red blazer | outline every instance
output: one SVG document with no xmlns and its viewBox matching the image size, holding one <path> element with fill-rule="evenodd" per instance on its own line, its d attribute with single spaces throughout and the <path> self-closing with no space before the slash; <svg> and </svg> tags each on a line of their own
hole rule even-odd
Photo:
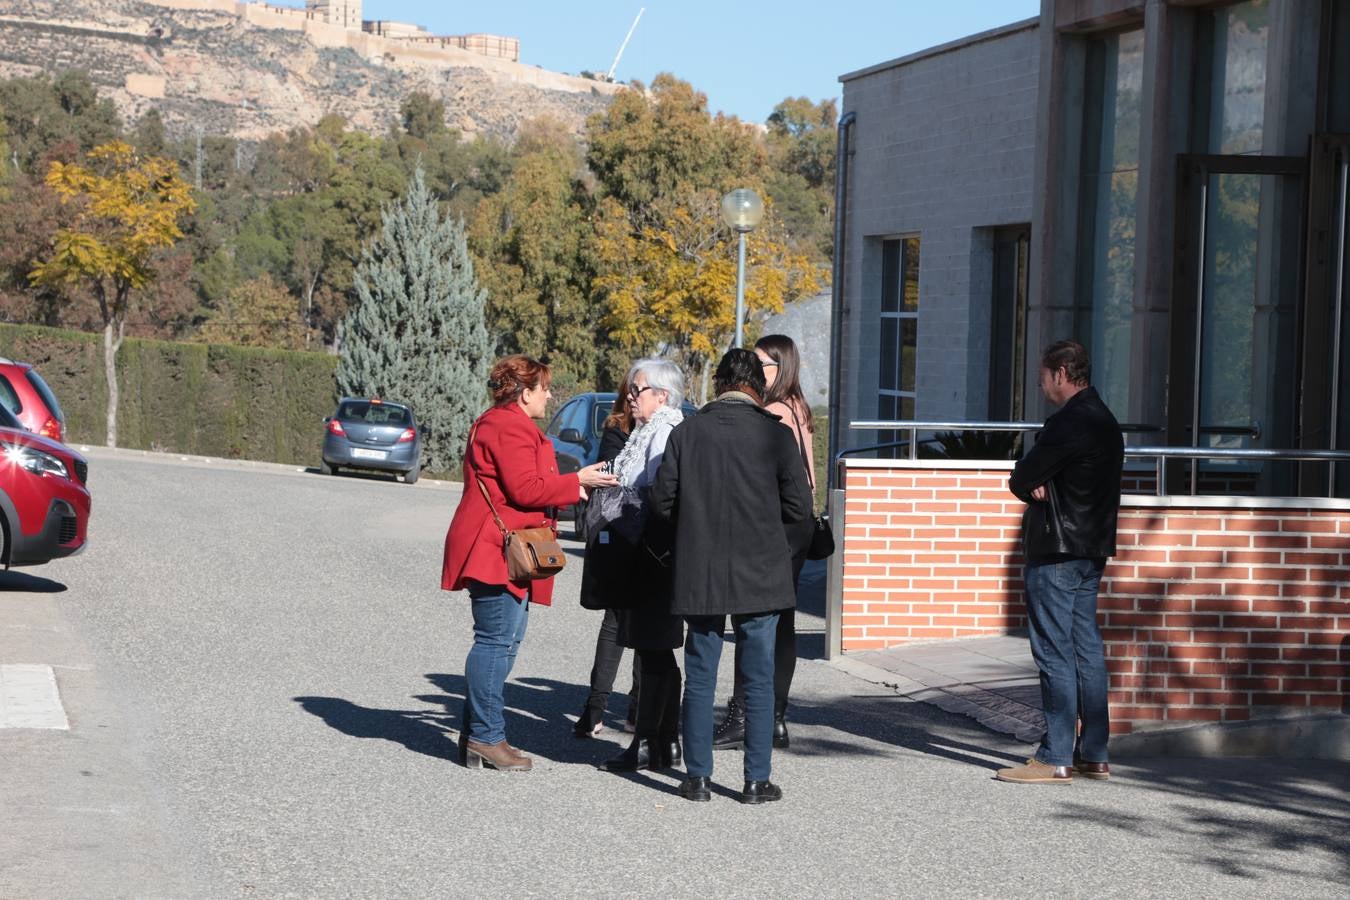
<svg viewBox="0 0 1350 900">
<path fill-rule="evenodd" d="M 480 476 L 507 530 L 557 524 L 545 514 L 545 507 L 570 505 L 580 498 L 578 474 L 558 475 L 553 447 L 540 429 L 516 403 L 491 408 L 481 416 L 465 451 L 462 496 L 446 535 L 441 586 L 445 590 L 464 590 L 469 579 L 492 585 L 504 585 L 514 595 L 544 605 L 551 604 L 553 578 L 516 583 L 508 582 L 502 535 L 476 481 Z"/>
</svg>

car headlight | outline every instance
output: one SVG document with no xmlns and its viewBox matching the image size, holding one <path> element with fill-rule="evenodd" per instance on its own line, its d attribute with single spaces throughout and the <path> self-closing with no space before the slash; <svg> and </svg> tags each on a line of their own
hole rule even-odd
<svg viewBox="0 0 1350 900">
<path fill-rule="evenodd" d="M 29 446 L 10 444 L 0 444 L 7 460 L 37 475 L 53 474 L 69 479 L 69 473 L 65 463 L 53 455 Z"/>
</svg>

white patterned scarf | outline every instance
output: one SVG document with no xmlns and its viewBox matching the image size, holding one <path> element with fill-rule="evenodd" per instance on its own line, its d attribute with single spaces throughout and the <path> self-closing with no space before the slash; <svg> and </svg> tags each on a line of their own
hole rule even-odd
<svg viewBox="0 0 1350 900">
<path fill-rule="evenodd" d="M 622 485 L 629 487 L 635 486 L 646 469 L 650 445 L 655 436 L 663 430 L 670 431 L 683 420 L 683 414 L 679 408 L 661 405 L 648 421 L 638 426 L 631 434 L 614 462 L 613 470 Z"/>
</svg>

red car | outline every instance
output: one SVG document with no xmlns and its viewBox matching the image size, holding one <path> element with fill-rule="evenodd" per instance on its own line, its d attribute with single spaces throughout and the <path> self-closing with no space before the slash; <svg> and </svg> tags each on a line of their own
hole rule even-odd
<svg viewBox="0 0 1350 900">
<path fill-rule="evenodd" d="M 22 427 L 32 432 L 59 442 L 65 440 L 65 417 L 53 392 L 31 364 L 0 358 L 0 403 L 18 418 Z"/>
<path fill-rule="evenodd" d="M 0 408 L 0 522 L 1 534 L 0 560 L 6 567 L 36 565 L 80 552 L 86 545 L 91 499 L 86 485 L 87 463 L 83 457 L 68 447 L 25 430 L 7 410 Z"/>
</svg>

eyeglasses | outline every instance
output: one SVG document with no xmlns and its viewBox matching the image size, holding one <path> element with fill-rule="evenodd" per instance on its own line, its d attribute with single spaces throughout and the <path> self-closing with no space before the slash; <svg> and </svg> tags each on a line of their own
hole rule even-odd
<svg viewBox="0 0 1350 900">
<path fill-rule="evenodd" d="M 650 385 L 639 388 L 635 386 L 630 388 L 628 392 L 628 397 L 632 400 L 636 401 L 640 396 L 642 392 L 652 389 Z"/>
</svg>

